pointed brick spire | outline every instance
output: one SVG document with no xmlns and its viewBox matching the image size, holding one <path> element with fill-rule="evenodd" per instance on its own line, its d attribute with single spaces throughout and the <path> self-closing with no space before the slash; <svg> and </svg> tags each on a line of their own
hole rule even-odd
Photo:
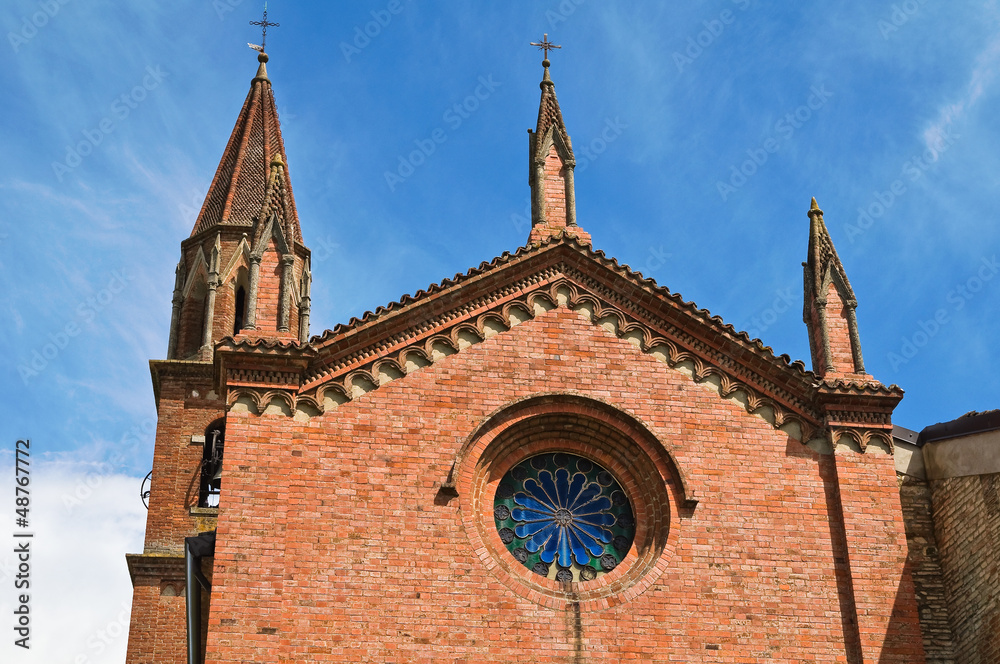
<svg viewBox="0 0 1000 664">
<path fill-rule="evenodd" d="M 287 168 L 287 161 L 271 86 L 266 67 L 268 55 L 260 52 L 258 69 L 190 237 L 182 243 L 175 293 L 168 358 L 211 360 L 216 342 L 227 336 L 238 335 L 287 340 L 308 340 L 309 301 L 308 294 L 310 252 L 304 244 Z"/>
<path fill-rule="evenodd" d="M 576 224 L 574 177 L 575 160 L 570 139 L 566 129 L 549 72 L 550 62 L 546 57 L 543 61 L 544 75 L 540 84 L 541 94 L 537 124 L 534 133 L 529 129 L 529 182 L 532 192 L 532 228 L 529 238 L 529 244 L 539 242 L 551 236 L 567 233 L 588 244 L 591 242 L 590 235 Z"/>
<path fill-rule="evenodd" d="M 804 265 L 804 320 L 808 330 L 814 372 L 821 377 L 870 379 L 864 368 L 855 312 L 857 301 L 824 222 L 823 213 L 813 197 L 808 215 L 811 221 L 807 261 Z"/>
<path fill-rule="evenodd" d="M 260 215 L 270 172 L 270 163 L 275 155 L 280 155 L 283 163 L 287 162 L 273 92 L 266 68 L 268 57 L 265 52 L 258 55 L 259 66 L 218 168 L 192 232 L 193 236 L 218 226 L 232 226 L 253 227 Z M 287 168 L 282 183 L 287 212 L 285 221 L 290 239 L 301 243 L 301 233 Z"/>
</svg>

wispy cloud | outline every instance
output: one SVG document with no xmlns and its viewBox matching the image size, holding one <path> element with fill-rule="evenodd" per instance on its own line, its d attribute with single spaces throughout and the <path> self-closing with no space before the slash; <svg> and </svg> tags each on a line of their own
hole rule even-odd
<svg viewBox="0 0 1000 664">
<path fill-rule="evenodd" d="M 45 201 L 50 204 L 78 211 L 90 219 L 110 224 L 111 219 L 103 205 L 89 205 L 81 199 L 59 192 L 49 185 L 17 179 L 6 185 L 0 183 L 0 189 L 5 189 L 24 194 L 28 194 L 36 199 Z"/>
<path fill-rule="evenodd" d="M 964 116 L 978 101 L 993 83 L 1000 69 L 1000 36 L 996 36 L 976 58 L 969 82 L 962 97 L 956 101 L 945 104 L 939 112 L 937 119 L 928 126 L 923 133 L 923 141 L 929 149 L 939 142 L 940 138 L 953 123 L 961 120 Z"/>
</svg>

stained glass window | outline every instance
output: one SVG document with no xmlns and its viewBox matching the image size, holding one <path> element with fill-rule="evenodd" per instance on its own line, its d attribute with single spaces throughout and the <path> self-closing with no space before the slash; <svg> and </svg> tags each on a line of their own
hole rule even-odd
<svg viewBox="0 0 1000 664">
<path fill-rule="evenodd" d="M 545 453 L 528 458 L 512 468 L 499 482 L 494 501 L 494 514 L 496 527 L 502 541 L 515 559 L 537 574 L 560 581 L 587 581 L 614 569 L 630 549 L 635 535 L 635 523 L 630 501 L 619 483 L 610 472 L 588 459 L 568 453 Z"/>
</svg>

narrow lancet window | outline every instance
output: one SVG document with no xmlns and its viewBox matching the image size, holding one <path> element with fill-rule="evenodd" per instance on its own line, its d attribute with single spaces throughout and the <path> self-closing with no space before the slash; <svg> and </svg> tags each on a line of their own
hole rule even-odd
<svg viewBox="0 0 1000 664">
<path fill-rule="evenodd" d="M 235 315 L 233 333 L 234 335 L 238 334 L 244 328 L 246 301 L 246 292 L 244 286 L 239 286 L 236 291 L 235 298 Z"/>
</svg>

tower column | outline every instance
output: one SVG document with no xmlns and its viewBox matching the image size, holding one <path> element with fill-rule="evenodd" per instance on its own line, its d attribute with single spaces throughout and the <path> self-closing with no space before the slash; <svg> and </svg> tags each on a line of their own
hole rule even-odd
<svg viewBox="0 0 1000 664">
<path fill-rule="evenodd" d="M 567 226 L 576 226 L 575 194 L 574 177 L 575 162 L 568 162 L 565 166 L 565 185 L 566 207 L 566 220 Z"/>
<path fill-rule="evenodd" d="M 207 284 L 207 288 L 205 321 L 201 346 L 210 346 L 212 342 L 214 321 L 216 294 L 219 283 L 218 273 L 213 271 L 209 276 Z"/>
<path fill-rule="evenodd" d="M 202 347 L 206 347 L 211 345 L 213 338 L 216 296 L 217 289 L 221 282 L 219 277 L 221 256 L 221 233 L 218 233 L 210 256 L 209 274 L 207 284 L 208 290 L 206 300 L 205 324 L 203 332 Z"/>
<path fill-rule="evenodd" d="M 852 352 L 856 373 L 865 373 L 865 369 L 863 360 L 855 310 L 857 305 L 856 301 L 849 301 L 846 313 L 848 321 Z"/>
<path fill-rule="evenodd" d="M 292 284 L 294 257 L 291 253 L 281 256 L 282 271 L 280 291 L 278 331 L 287 332 L 289 329 L 289 323 L 292 293 Z"/>
<path fill-rule="evenodd" d="M 247 298 L 245 322 L 245 330 L 256 330 L 256 313 L 260 272 L 261 257 L 253 254 L 250 258 L 249 279 L 249 290 Z"/>
<path fill-rule="evenodd" d="M 299 341 L 303 343 L 307 342 L 309 338 L 309 323 L 311 303 L 311 274 L 308 259 L 304 266 L 301 282 L 300 293 L 299 316 Z"/>
<path fill-rule="evenodd" d="M 181 310 L 184 299 L 183 294 L 183 289 L 185 272 L 183 260 L 179 261 L 175 270 L 175 287 L 173 293 L 171 318 L 169 335 L 167 357 L 169 359 L 175 359 L 177 348 L 177 340 Z"/>
<path fill-rule="evenodd" d="M 822 355 L 824 366 L 826 371 L 832 371 L 834 368 L 830 345 L 826 304 L 826 300 L 818 300 L 816 303 L 817 315 L 819 326 L 820 338 L 818 339 L 819 345 L 819 351 Z"/>
<path fill-rule="evenodd" d="M 544 161 L 536 161 L 534 163 L 534 175 L 532 183 L 532 227 L 544 223 L 545 219 L 544 193 L 543 189 L 540 185 L 544 178 Z"/>
</svg>

